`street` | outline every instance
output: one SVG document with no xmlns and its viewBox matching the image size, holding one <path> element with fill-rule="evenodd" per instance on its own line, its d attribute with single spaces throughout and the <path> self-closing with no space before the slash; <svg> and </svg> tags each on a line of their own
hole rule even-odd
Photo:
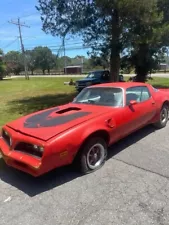
<svg viewBox="0 0 169 225">
<path fill-rule="evenodd" d="M 51 77 L 49 78 L 54 77 L 67 77 L 71 78 L 72 76 L 72 78 L 75 77 L 85 77 L 88 75 L 32 75 L 34 76 L 30 75 L 30 79 L 32 77 Z M 156 77 L 169 78 L 169 73 L 156 73 L 154 74 L 155 73 L 151 74 L 152 77 Z M 22 78 L 25 76 L 21 75 L 17 75 L 19 76 L 12 76 L 9 78 L 17 78 L 22 77 Z M 123 75 L 128 77 L 132 76 L 135 76 L 135 74 L 125 74 Z"/>
<path fill-rule="evenodd" d="M 115 225 L 147 225 L 151 224 L 160 225 L 165 225 L 169 224 L 169 203 L 169 140 L 168 136 L 169 130 L 169 125 L 161 130 L 156 130 L 151 126 L 145 128 L 133 134 L 112 146 L 109 152 L 109 158 L 105 165 L 101 169 L 94 173 L 85 176 L 81 176 L 70 167 L 58 169 L 40 178 L 33 178 L 13 169 L 8 168 L 0 158 L 0 224 L 5 225 L 9 224 L 14 225 L 24 224 L 25 225 L 57 225 Z"/>
</svg>

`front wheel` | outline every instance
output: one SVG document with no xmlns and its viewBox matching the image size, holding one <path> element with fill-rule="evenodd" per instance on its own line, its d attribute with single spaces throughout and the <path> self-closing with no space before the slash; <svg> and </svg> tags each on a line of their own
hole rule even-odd
<svg viewBox="0 0 169 225">
<path fill-rule="evenodd" d="M 87 174 L 93 172 L 97 170 L 103 166 L 106 160 L 107 156 L 107 145 L 103 138 L 97 137 L 92 137 L 94 138 L 90 138 L 83 147 L 80 156 L 80 169 L 83 174 Z"/>
<path fill-rule="evenodd" d="M 160 112 L 160 116 L 159 121 L 154 124 L 154 126 L 160 129 L 165 127 L 168 121 L 169 112 L 169 108 L 167 104 L 164 104 Z"/>
</svg>

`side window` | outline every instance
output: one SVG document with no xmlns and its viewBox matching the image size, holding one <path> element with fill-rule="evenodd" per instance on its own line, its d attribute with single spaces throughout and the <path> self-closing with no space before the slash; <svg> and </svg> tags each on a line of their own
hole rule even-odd
<svg viewBox="0 0 169 225">
<path fill-rule="evenodd" d="M 142 87 L 141 97 L 140 102 L 142 102 L 148 100 L 151 96 L 151 95 L 147 87 Z"/>
<path fill-rule="evenodd" d="M 131 100 L 136 100 L 134 101 L 140 102 L 141 92 L 141 87 L 130 87 L 132 88 L 128 88 L 126 91 L 126 105 L 130 105 L 129 104 Z"/>
<path fill-rule="evenodd" d="M 133 100 L 137 101 L 138 102 L 142 102 L 148 100 L 151 96 L 151 95 L 147 87 L 143 86 L 138 86 L 140 87 L 136 87 L 128 88 L 126 91 L 126 105 L 129 105 L 130 101 Z"/>
</svg>

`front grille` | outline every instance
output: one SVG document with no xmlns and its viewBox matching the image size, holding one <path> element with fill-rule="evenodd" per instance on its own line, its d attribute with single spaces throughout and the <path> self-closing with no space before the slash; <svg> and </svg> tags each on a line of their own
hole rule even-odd
<svg viewBox="0 0 169 225">
<path fill-rule="evenodd" d="M 38 158 L 42 158 L 43 154 L 43 153 L 35 149 L 32 144 L 21 142 L 17 144 L 14 150 L 17 151 L 25 153 L 29 155 L 30 155 L 34 156 Z"/>
<path fill-rule="evenodd" d="M 10 137 L 8 133 L 7 135 L 7 132 L 3 130 L 2 131 L 2 137 L 6 143 L 10 146 Z"/>
<path fill-rule="evenodd" d="M 86 83 L 79 83 L 78 86 L 86 86 Z"/>
<path fill-rule="evenodd" d="M 76 83 L 76 86 L 86 86 L 86 83 L 84 82 L 80 82 Z"/>
</svg>

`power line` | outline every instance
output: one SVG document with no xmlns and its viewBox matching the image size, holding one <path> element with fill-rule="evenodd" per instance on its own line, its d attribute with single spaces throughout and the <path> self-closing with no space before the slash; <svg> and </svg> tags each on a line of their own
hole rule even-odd
<svg viewBox="0 0 169 225">
<path fill-rule="evenodd" d="M 39 13 L 37 11 L 36 13 L 32 13 L 24 16 L 19 17 L 21 18 L 25 18 L 35 15 L 39 15 Z"/>
<path fill-rule="evenodd" d="M 66 48 L 65 46 L 65 50 L 77 50 L 80 49 L 78 50 L 83 49 L 88 49 L 92 47 L 93 46 L 79 46 L 75 47 L 70 47 Z M 59 46 L 61 47 L 53 48 L 49 48 L 53 51 L 60 51 L 62 47 L 63 50 L 63 46 Z M 26 50 L 32 50 L 32 48 L 26 48 Z"/>
<path fill-rule="evenodd" d="M 67 49 L 66 47 L 69 46 L 69 48 L 76 48 L 74 49 L 79 48 L 83 48 L 90 47 L 90 45 L 86 45 L 76 46 L 75 45 L 83 44 L 82 41 L 81 43 L 67 44 L 65 44 L 65 47 Z M 64 46 L 62 45 L 64 44 L 56 46 L 52 45 L 54 46 L 44 45 L 39 45 L 42 47 L 47 47 L 51 49 L 61 49 L 59 48 Z M 27 50 L 29 48 L 33 48 L 38 46 L 34 46 L 26 45 Z"/>
<path fill-rule="evenodd" d="M 17 38 L 4 47 L 2 48 L 5 49 L 7 48 L 18 40 L 18 36 Z"/>
<path fill-rule="evenodd" d="M 57 47 L 61 45 L 62 45 L 62 43 L 58 43 L 58 45 L 44 45 L 46 44 L 40 46 L 49 47 Z M 80 43 L 72 43 L 66 44 L 65 42 L 65 46 L 75 45 L 82 44 L 84 43 L 82 42 L 78 42 Z M 30 44 L 26 45 L 25 46 L 29 47 L 27 46 L 31 47 L 35 47 L 38 45 L 28 45 Z"/>
<path fill-rule="evenodd" d="M 90 49 L 92 47 L 84 47 L 86 48 L 82 47 L 78 47 L 80 48 L 69 48 L 65 49 L 66 51 L 79 50 Z M 58 51 L 58 49 L 50 49 L 54 52 Z"/>
<path fill-rule="evenodd" d="M 20 19 L 19 17 L 17 22 L 15 21 L 10 20 L 12 21 L 10 21 L 8 22 L 17 26 L 19 31 L 19 36 L 20 40 L 21 48 L 23 54 L 24 60 L 25 74 L 25 78 L 28 79 L 29 79 L 27 64 L 27 62 L 25 52 L 23 41 L 22 36 L 21 27 L 25 27 L 30 28 L 29 26 L 25 25 L 25 23 L 21 24 Z"/>
<path fill-rule="evenodd" d="M 65 46 L 77 45 L 82 44 L 84 43 L 82 42 L 73 42 L 75 43 L 70 43 L 66 44 L 65 42 Z M 57 47 L 59 47 L 55 45 L 40 45 L 42 46 L 52 48 Z M 29 44 L 24 46 L 28 47 L 37 47 L 37 45 L 31 45 L 30 46 Z M 59 45 L 63 45 L 64 44 L 59 42 L 58 45 L 61 46 Z"/>
</svg>

